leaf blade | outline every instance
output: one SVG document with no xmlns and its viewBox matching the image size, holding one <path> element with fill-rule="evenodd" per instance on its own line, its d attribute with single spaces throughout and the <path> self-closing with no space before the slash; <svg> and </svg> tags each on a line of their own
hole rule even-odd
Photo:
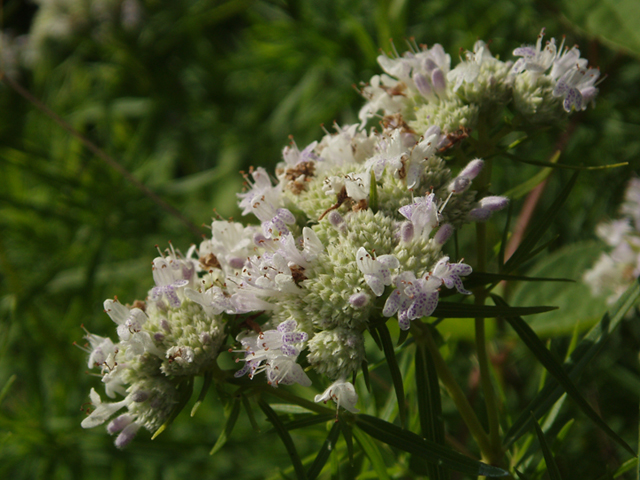
<svg viewBox="0 0 640 480">
<path fill-rule="evenodd" d="M 219 451 L 226 443 L 232 432 L 238 418 L 240 410 L 241 404 L 242 403 L 240 398 L 236 398 L 233 402 L 230 412 L 224 427 L 217 440 L 210 452 L 209 455 L 213 455 Z"/>
<path fill-rule="evenodd" d="M 386 323 L 384 323 L 378 327 L 378 329 L 384 352 L 391 375 L 398 404 L 398 412 L 400 421 L 402 425 L 406 425 L 407 412 L 404 388 L 402 376 L 396 357 L 392 340 Z"/>
<path fill-rule="evenodd" d="M 580 393 L 568 374 L 557 360 L 553 356 L 533 330 L 522 318 L 505 316 L 504 318 L 511 326 L 529 349 L 536 357 L 544 367 L 556 380 L 584 413 L 613 440 L 632 454 L 635 455 L 635 453 L 628 444 L 609 427 L 588 403 Z M 506 302 L 500 297 L 491 293 L 491 297 L 496 304 L 506 305 Z"/>
<path fill-rule="evenodd" d="M 424 439 L 418 435 L 395 425 L 365 414 L 357 414 L 356 419 L 356 426 L 371 437 L 389 445 L 412 454 L 420 456 L 427 461 L 441 465 L 453 470 L 477 476 L 498 477 L 507 476 L 508 472 L 502 469 L 472 459 L 449 448 Z"/>
<path fill-rule="evenodd" d="M 532 421 L 534 425 L 536 433 L 542 450 L 550 480 L 562 480 L 559 470 L 549 446 L 546 441 L 544 434 L 541 429 L 538 422 L 531 412 Z"/>
<path fill-rule="evenodd" d="M 567 361 L 563 365 L 571 379 L 577 378 L 600 349 L 608 337 L 616 328 L 628 310 L 640 297 L 640 279 L 635 281 L 619 299 L 609 311 L 604 314 L 600 322 L 591 329 L 574 350 Z M 566 392 L 552 379 L 534 398 L 529 404 L 525 412 L 533 411 L 537 418 L 541 416 Z M 507 432 L 503 441 L 504 448 L 508 448 L 524 434 L 531 426 L 531 416 L 527 413 L 523 413 L 516 419 Z"/>
<path fill-rule="evenodd" d="M 307 475 L 308 480 L 315 480 L 324 467 L 335 445 L 340 432 L 339 422 L 335 421 L 313 463 L 308 470 Z"/>
<path fill-rule="evenodd" d="M 273 425 L 276 432 L 283 442 L 292 462 L 296 476 L 298 480 L 306 480 L 306 476 L 301 459 L 297 452 L 295 445 L 288 431 L 277 415 L 264 399 L 259 399 L 258 404 L 265 414 L 267 418 Z"/>
</svg>

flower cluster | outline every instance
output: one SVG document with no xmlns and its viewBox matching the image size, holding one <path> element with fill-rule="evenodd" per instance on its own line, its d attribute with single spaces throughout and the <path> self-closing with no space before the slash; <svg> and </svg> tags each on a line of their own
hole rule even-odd
<svg viewBox="0 0 640 480">
<path fill-rule="evenodd" d="M 294 142 L 285 148 L 274 175 L 259 167 L 246 174 L 246 189 L 237 195 L 242 213 L 260 224 L 247 226 L 235 221 L 214 220 L 210 237 L 183 256 L 173 250 L 153 261 L 154 286 L 145 301 L 127 307 L 114 300 L 105 301 L 105 309 L 117 326 L 119 343 L 89 334 L 90 366 L 101 368 L 107 396 L 123 395 L 123 401 L 103 404 L 95 391 L 90 394 L 96 408 L 82 424 L 88 428 L 104 422 L 118 410 L 126 408 L 127 412 L 109 423 L 109 432 L 121 432 L 116 443 L 123 447 L 141 426 L 154 430 L 168 417 L 177 401 L 175 385 L 185 376 L 200 375 L 215 362 L 224 338 L 231 333 L 243 348 L 235 350 L 243 367 L 235 373 L 236 381 L 265 381 L 273 387 L 296 383 L 309 388 L 321 375 L 333 382 L 315 401 L 334 400 L 337 406 L 356 413 L 357 393 L 349 381 L 365 362 L 364 335 L 373 323 L 395 316 L 401 329 L 410 330 L 411 322 L 435 313 L 443 288 L 468 296 L 462 279 L 472 272 L 471 266 L 451 259 L 442 249 L 455 231 L 472 222 L 484 222 L 509 203 L 506 197 L 490 194 L 485 183 L 480 194 L 473 188 L 486 163 L 480 158 L 470 158 L 456 168 L 448 166 L 448 153 L 474 129 L 480 114 L 512 100 L 523 114 L 534 120 L 551 113 L 558 119 L 573 109 L 580 109 L 596 95 L 593 81 L 597 76 L 572 49 L 557 54 L 553 40 L 542 50 L 541 39 L 536 47 L 518 48 L 514 54 L 523 57 L 515 63 L 497 60 L 482 41 L 453 68 L 441 45 L 418 48 L 394 59 L 383 54 L 378 60 L 386 74 L 374 76 L 362 92 L 367 101 L 360 113 L 360 124 L 341 126 L 301 150 Z M 535 106 L 535 95 L 515 101 L 519 78 L 526 78 L 536 88 L 551 88 L 541 105 Z M 373 116 L 381 116 L 380 127 L 366 127 Z M 240 331 L 239 325 L 249 325 L 253 330 Z"/>
<path fill-rule="evenodd" d="M 622 217 L 616 220 L 602 223 L 596 228 L 596 234 L 612 249 L 607 253 L 602 253 L 592 269 L 588 270 L 583 278 L 595 295 L 608 294 L 607 303 L 614 303 L 618 298 L 640 274 L 640 179 L 636 178 L 629 181 L 620 210 Z"/>
<path fill-rule="evenodd" d="M 361 92 L 368 101 L 360 111 L 360 120 L 364 124 L 380 111 L 386 116 L 401 115 L 408 127 L 418 132 L 430 131 L 449 135 L 476 128 L 479 115 L 497 106 L 511 103 L 528 121 L 538 123 L 561 120 L 574 110 L 584 110 L 597 94 L 596 82 L 599 77 L 599 70 L 589 66 L 577 47 L 564 48 L 564 41 L 558 47 L 554 38 L 543 44 L 544 28 L 534 46 L 524 45 L 512 51 L 517 61 L 502 61 L 492 55 L 487 44 L 482 41 L 477 41 L 472 50 L 465 52 L 458 64 L 452 69 L 451 58 L 438 43 L 431 47 L 414 45 L 411 51 L 392 57 L 383 54 L 377 59 L 386 74 L 374 76 Z M 440 138 L 436 145 L 440 150 L 452 141 L 445 136 Z"/>
</svg>

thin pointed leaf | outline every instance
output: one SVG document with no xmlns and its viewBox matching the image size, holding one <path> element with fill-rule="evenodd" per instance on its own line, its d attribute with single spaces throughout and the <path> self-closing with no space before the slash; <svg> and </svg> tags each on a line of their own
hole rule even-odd
<svg viewBox="0 0 640 480">
<path fill-rule="evenodd" d="M 501 281 L 516 281 L 539 282 L 577 282 L 573 279 L 565 278 L 541 277 L 533 277 L 521 275 L 515 275 L 495 273 L 477 272 L 473 272 L 465 278 L 465 287 L 470 289 L 470 283 L 474 287 L 480 285 L 485 285 Z"/>
<path fill-rule="evenodd" d="M 245 395 L 241 395 L 241 400 L 250 422 L 253 429 L 256 433 L 260 433 L 261 430 L 256 420 L 249 400 Z"/>
<path fill-rule="evenodd" d="M 409 335 L 409 330 L 400 330 L 400 331 L 397 343 L 396 341 L 396 346 L 399 346 L 403 344 L 407 339 Z"/>
<path fill-rule="evenodd" d="M 504 266 L 503 273 L 507 273 L 513 270 L 522 263 L 523 259 L 525 259 L 542 237 L 544 233 L 549 227 L 556 216 L 567 199 L 577 180 L 578 172 L 576 172 L 549 208 L 532 227 L 517 249 L 513 254 L 506 262 Z"/>
<path fill-rule="evenodd" d="M 503 152 L 502 155 L 517 162 L 531 165 L 554 168 L 583 171 L 584 170 L 603 170 L 620 167 L 628 165 L 628 162 L 624 162 L 620 163 L 594 166 L 574 165 L 562 164 L 554 162 L 524 159 L 508 152 Z"/>
<path fill-rule="evenodd" d="M 340 431 L 339 421 L 335 421 L 326 439 L 316 457 L 313 463 L 308 470 L 307 475 L 308 480 L 315 480 L 324 467 L 331 453 L 334 450 Z"/>
<path fill-rule="evenodd" d="M 507 476 L 508 472 L 502 469 L 472 459 L 449 448 L 424 439 L 418 435 L 395 425 L 365 414 L 357 414 L 356 419 L 356 426 L 375 439 L 406 452 L 422 457 L 426 461 L 441 465 L 449 469 L 476 476 L 498 477 Z"/>
<path fill-rule="evenodd" d="M 231 434 L 236 423 L 239 415 L 241 404 L 241 398 L 236 398 L 232 403 L 228 417 L 224 427 L 212 449 L 209 454 L 213 455 L 219 451 L 226 443 Z"/>
<path fill-rule="evenodd" d="M 358 443 L 371 463 L 372 466 L 377 475 L 377 478 L 381 480 L 391 480 L 387 472 L 385 463 L 377 446 L 368 435 L 358 429 L 353 429 L 352 432 Z"/>
<path fill-rule="evenodd" d="M 369 328 L 368 330 L 372 337 L 375 342 L 380 350 L 384 350 L 378 333 L 376 329 L 374 328 Z M 387 319 L 384 319 L 385 323 Z"/>
<path fill-rule="evenodd" d="M 610 480 L 618 478 L 627 472 L 637 467 L 639 459 L 636 457 L 625 462 L 613 473 L 609 472 L 602 476 L 596 480 Z"/>
<path fill-rule="evenodd" d="M 553 172 L 553 168 L 544 168 L 532 177 L 528 179 L 522 183 L 514 187 L 503 193 L 503 195 L 513 200 L 519 199 L 523 197 L 529 193 L 540 184 L 550 176 Z"/>
<path fill-rule="evenodd" d="M 198 398 L 191 411 L 190 416 L 193 417 L 199 408 L 203 401 L 205 397 L 212 382 L 213 377 L 213 373 L 211 371 L 207 371 L 204 375 L 204 381 Z"/>
<path fill-rule="evenodd" d="M 258 404 L 265 414 L 267 418 L 284 444 L 287 451 L 291 459 L 296 476 L 298 480 L 306 480 L 306 477 L 300 456 L 298 454 L 294 443 L 288 431 L 277 415 L 265 400 L 259 398 Z"/>
<path fill-rule="evenodd" d="M 434 364 L 431 355 L 422 344 L 418 344 L 416 349 L 415 360 L 416 391 L 417 397 L 419 418 L 422 436 L 428 440 L 440 445 L 444 445 L 445 439 L 444 424 L 442 418 L 442 413 L 440 391 L 438 379 Z M 433 480 L 445 480 L 449 478 L 448 471 L 441 466 L 427 463 L 427 470 L 429 478 Z"/>
<path fill-rule="evenodd" d="M 353 435 L 351 426 L 347 422 L 343 421 L 338 423 L 340 424 L 345 441 L 347 449 L 349 461 L 349 465 L 353 465 L 354 456 L 353 439 Z"/>
<path fill-rule="evenodd" d="M 402 375 L 396 358 L 394 348 L 390 334 L 386 324 L 382 324 L 378 328 L 385 355 L 390 372 L 398 404 L 398 410 L 400 422 L 403 426 L 406 425 L 407 412 Z"/>
<path fill-rule="evenodd" d="M 8 379 L 0 392 L 0 403 L 2 402 L 8 393 L 12 385 L 15 381 L 17 377 L 15 374 Z"/>
<path fill-rule="evenodd" d="M 523 473 L 522 473 L 516 469 L 514 469 L 516 473 L 517 474 L 519 479 L 524 480 L 529 480 L 529 477 Z"/>
<path fill-rule="evenodd" d="M 363 375 L 363 378 L 368 392 L 371 393 L 371 385 L 369 372 L 368 365 L 366 359 L 362 361 L 361 367 Z"/>
<path fill-rule="evenodd" d="M 306 415 L 310 413 L 308 409 L 301 406 L 289 403 L 271 403 L 270 406 L 275 412 L 284 414 L 299 415 Z"/>
<path fill-rule="evenodd" d="M 557 309 L 557 307 L 547 306 L 523 307 L 497 306 L 468 304 L 445 302 L 439 302 L 432 316 L 434 317 L 455 318 L 494 318 L 500 316 L 521 316 L 542 313 Z"/>
<path fill-rule="evenodd" d="M 624 317 L 626 313 L 637 301 L 640 297 L 640 279 L 635 281 L 604 316 L 598 324 L 594 326 L 580 342 L 563 365 L 567 373 L 572 380 L 576 380 L 591 360 L 599 351 L 608 337 L 615 329 Z M 527 407 L 526 412 L 532 412 L 538 417 L 544 415 L 566 391 L 562 388 L 553 378 L 534 398 Z M 506 434 L 503 443 L 505 448 L 509 447 L 531 428 L 531 416 L 527 413 L 522 413 L 514 422 Z"/>
<path fill-rule="evenodd" d="M 319 415 L 309 415 L 299 419 L 294 420 L 290 422 L 284 423 L 285 428 L 289 431 L 301 428 L 304 428 L 326 422 L 330 420 L 335 418 L 335 414 L 323 414 Z"/>
<path fill-rule="evenodd" d="M 542 451 L 545 461 L 550 480 L 562 480 L 561 476 L 554 458 L 550 449 L 547 443 L 543 433 L 537 421 L 531 412 L 532 421 L 534 425 L 535 429 Z"/>
<path fill-rule="evenodd" d="M 498 266 L 499 272 L 503 270 L 505 259 L 505 253 L 508 241 L 509 235 L 509 229 L 513 212 L 513 202 L 509 202 L 507 212 L 507 217 L 503 231 L 502 236 L 499 253 L 497 258 L 498 260 Z"/>
<path fill-rule="evenodd" d="M 562 366 L 553 356 L 533 330 L 522 318 L 514 316 L 505 316 L 504 318 L 512 327 L 523 341 L 544 367 L 562 386 L 567 393 L 584 413 L 611 438 L 633 455 L 636 455 L 632 448 L 606 424 L 583 397 L 567 373 Z M 504 306 L 508 304 L 499 296 L 492 294 L 491 296 L 495 303 Z"/>
</svg>

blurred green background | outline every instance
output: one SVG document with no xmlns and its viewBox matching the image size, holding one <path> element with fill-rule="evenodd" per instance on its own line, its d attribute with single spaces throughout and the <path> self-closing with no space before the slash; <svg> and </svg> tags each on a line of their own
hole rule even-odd
<svg viewBox="0 0 640 480">
<path fill-rule="evenodd" d="M 208 224 L 215 215 L 239 217 L 235 196 L 244 182 L 239 172 L 253 166 L 274 167 L 291 134 L 300 147 L 323 136 L 322 125 L 355 123 L 362 100 L 354 87 L 380 71 L 375 61 L 380 48 L 390 51 L 390 37 L 401 52 L 408 36 L 427 44 L 441 43 L 456 63 L 459 48 L 471 48 L 476 39 L 491 40 L 491 52 L 506 59 L 521 43 L 533 43 L 543 26 L 549 37 L 566 34 L 566 45 L 580 44 L 582 54 L 609 76 L 601 85 L 596 108 L 574 115 L 564 131 L 549 129 L 524 151 L 532 159 L 545 160 L 555 146 L 562 145 L 562 163 L 593 165 L 629 161 L 627 168 L 583 173 L 564 213 L 555 222 L 552 233 L 561 235 L 552 248 L 585 263 L 586 249 L 594 260 L 602 246 L 591 243 L 597 222 L 615 215 L 626 181 L 640 168 L 640 3 L 636 1 L 432 0 L 311 0 L 307 1 L 117 0 L 4 0 L 0 59 L 6 72 L 196 225 Z M 145 296 L 152 283 L 150 264 L 156 253 L 154 245 L 167 246 L 167 241 L 184 250 L 201 239 L 5 84 L 0 87 L 0 477 L 16 479 L 252 478 L 278 477 L 278 465 L 288 465 L 286 453 L 274 434 L 254 435 L 244 418 L 223 450 L 211 458 L 208 453 L 221 431 L 225 415 L 212 393 L 193 420 L 184 412 L 170 430 L 151 442 L 145 431 L 125 451 L 118 451 L 102 428 L 85 431 L 79 427 L 90 387 L 99 387 L 99 379 L 87 373 L 86 355 L 72 343 L 83 343 L 82 324 L 95 334 L 114 336 L 113 322 L 102 312 L 102 301 L 116 295 L 125 303 Z M 629 322 L 584 378 L 588 396 L 612 427 L 637 446 L 639 379 L 637 361 L 640 330 Z M 571 473 L 567 478 L 595 478 L 624 458 L 587 423 L 573 431 L 576 439 L 558 452 L 560 466 Z M 495 168 L 493 190 L 499 194 L 533 176 L 539 169 L 506 162 Z M 534 391 L 538 380 L 531 362 L 517 347 L 509 361 L 517 372 L 519 399 Z M 301 451 L 309 455 L 323 440 L 325 432 L 313 430 L 295 437 Z M 539 207 L 549 204 L 572 172 L 555 171 Z M 462 358 L 461 377 L 469 374 L 469 344 L 462 338 L 454 353 Z M 566 334 L 575 324 L 572 316 L 561 329 L 543 320 L 545 336 Z M 515 213 L 524 199 L 514 200 Z"/>
</svg>

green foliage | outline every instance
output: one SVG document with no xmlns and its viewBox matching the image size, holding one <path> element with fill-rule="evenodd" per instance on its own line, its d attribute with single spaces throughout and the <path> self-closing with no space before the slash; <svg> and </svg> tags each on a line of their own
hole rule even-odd
<svg viewBox="0 0 640 480">
<path fill-rule="evenodd" d="M 377 72 L 378 47 L 390 52 L 392 37 L 399 50 L 406 35 L 426 44 L 442 43 L 448 52 L 471 47 L 476 38 L 493 38 L 492 51 L 506 57 L 514 46 L 533 39 L 543 25 L 557 37 L 566 30 L 568 46 L 579 42 L 590 59 L 609 75 L 601 87 L 597 108 L 573 116 L 565 130 L 549 127 L 526 139 L 507 136 L 501 146 L 528 164 L 501 157 L 495 164 L 490 190 L 501 194 L 517 184 L 512 215 L 516 216 L 527 193 L 548 178 L 538 209 L 550 213 L 499 272 L 479 272 L 473 286 L 502 288 L 498 281 L 509 280 L 503 295 L 513 307 L 441 302 L 435 314 L 444 320 L 442 354 L 451 361 L 454 379 L 469 388 L 470 410 L 484 422 L 469 342 L 445 331 L 457 319 L 471 326 L 474 316 L 518 317 L 531 314 L 529 326 L 519 317 L 517 323 L 548 366 L 553 357 L 538 337 L 552 338 L 551 352 L 562 349 L 575 325 L 591 329 L 563 363 L 551 364 L 564 389 L 553 378 L 538 388 L 541 369 L 500 324 L 487 331 L 495 381 L 504 396 L 506 444 L 521 454 L 534 437 L 530 412 L 540 419 L 547 439 L 575 416 L 577 425 L 554 450 L 558 464 L 552 478 L 595 478 L 611 471 L 615 479 L 638 466 L 623 450 L 606 442 L 607 453 L 590 454 L 601 446 L 600 432 L 560 398 L 585 371 L 614 384 L 610 392 L 590 393 L 588 398 L 625 443 L 637 445 L 638 327 L 622 318 L 638 298 L 633 290 L 606 315 L 603 299 L 593 298 L 582 283 L 526 282 L 524 277 L 577 279 L 602 249 L 592 241 L 595 224 L 615 212 L 625 181 L 640 168 L 640 42 L 636 26 L 640 21 L 637 2 L 566 1 L 560 5 L 530 0 L 478 2 L 361 0 L 143 2 L 145 15 L 135 32 L 116 25 L 92 35 L 94 24 L 85 24 L 70 37 L 47 40 L 38 63 L 18 70 L 20 83 L 197 226 L 215 216 L 239 216 L 235 196 L 244 182 L 238 172 L 256 166 L 274 167 L 290 134 L 301 148 L 321 135 L 321 125 L 355 123 L 361 99 L 353 87 Z M 200 240 L 174 217 L 7 86 L 0 83 L 0 324 L 0 478 L 46 478 L 263 478 L 290 459 L 294 469 L 283 473 L 301 478 L 382 478 L 410 477 L 423 472 L 433 478 L 449 478 L 449 468 L 469 474 L 499 475 L 503 471 L 460 455 L 451 445 L 480 457 L 449 396 L 438 388 L 436 363 L 424 345 L 401 341 L 394 349 L 395 325 L 372 327 L 368 363 L 357 381 L 371 391 L 362 416 L 341 415 L 335 423 L 333 410 L 280 411 L 275 405 L 242 394 L 224 403 L 213 396 L 183 401 L 193 420 L 184 412 L 155 440 L 140 437 L 130 449 L 118 451 L 104 431 L 82 431 L 88 391 L 97 381 L 86 372 L 86 355 L 71 344 L 82 341 L 82 323 L 98 334 L 111 334 L 113 324 L 102 311 L 102 300 L 116 295 L 126 304 L 147 295 L 154 245 L 186 246 Z M 629 162 L 628 167 L 582 172 L 570 195 L 565 186 L 574 181 L 569 170 L 550 167 L 560 160 L 547 154 L 563 150 L 561 163 L 572 168 Z M 18 0 L 4 4 L 4 31 L 25 34 Z M 517 467 L 523 478 L 541 478 L 536 457 L 525 457 Z M 488 225 L 489 246 L 506 243 L 509 233 Z M 552 237 L 551 254 L 531 255 Z M 469 234 L 460 233 L 460 251 L 469 251 Z M 274 441 L 275 435 L 254 433 L 272 428 L 285 445 Z M 302 405 L 292 393 L 285 405 Z M 434 462 L 418 466 L 417 456 Z"/>
</svg>

